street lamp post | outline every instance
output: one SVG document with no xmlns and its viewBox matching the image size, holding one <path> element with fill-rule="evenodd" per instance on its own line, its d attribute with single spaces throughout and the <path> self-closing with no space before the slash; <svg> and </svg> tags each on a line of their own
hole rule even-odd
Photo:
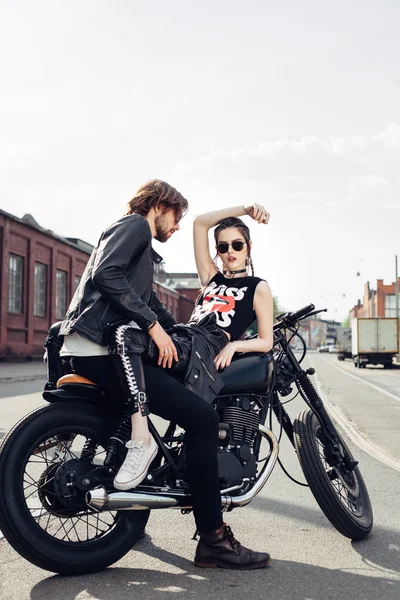
<svg viewBox="0 0 400 600">
<path fill-rule="evenodd" d="M 397 327 L 398 333 L 399 331 L 399 288 L 398 267 L 398 258 L 396 254 L 395 259 L 395 300 Z M 400 357 L 400 353 L 396 356 Z"/>
<path fill-rule="evenodd" d="M 395 287 L 396 305 L 395 303 L 396 309 L 396 318 L 399 319 L 399 291 L 398 270 L 398 258 L 396 254 L 395 259 Z"/>
</svg>

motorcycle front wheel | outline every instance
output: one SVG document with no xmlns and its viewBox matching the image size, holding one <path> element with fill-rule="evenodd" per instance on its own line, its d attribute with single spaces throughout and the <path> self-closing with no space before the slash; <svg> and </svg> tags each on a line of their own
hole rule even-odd
<svg viewBox="0 0 400 600">
<path fill-rule="evenodd" d="M 115 418 L 98 408 L 81 402 L 69 402 L 64 404 L 55 404 L 35 410 L 16 424 L 3 441 L 0 450 L 0 529 L 13 548 L 28 561 L 43 569 L 65 575 L 89 573 L 102 570 L 122 558 L 142 535 L 149 516 L 149 511 L 106 511 L 98 513 L 86 505 L 84 489 L 73 484 L 84 473 L 96 473 L 104 460 L 108 439 L 115 429 Z"/>
<path fill-rule="evenodd" d="M 358 466 L 351 470 L 343 464 L 331 467 L 326 460 L 325 444 L 323 431 L 319 420 L 311 410 L 307 409 L 298 415 L 293 424 L 295 446 L 300 464 L 310 489 L 321 509 L 334 527 L 343 535 L 353 540 L 359 540 L 364 538 L 370 533 L 373 523 L 373 512 L 367 489 Z M 351 457 L 350 451 L 338 432 L 336 432 L 338 441 L 345 449 L 346 453 Z"/>
</svg>

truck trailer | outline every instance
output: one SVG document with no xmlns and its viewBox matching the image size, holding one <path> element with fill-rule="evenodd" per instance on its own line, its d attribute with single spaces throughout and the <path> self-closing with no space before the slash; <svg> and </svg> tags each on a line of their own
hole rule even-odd
<svg viewBox="0 0 400 600">
<path fill-rule="evenodd" d="M 351 328 L 347 328 L 339 327 L 337 330 L 337 341 L 336 343 L 338 351 L 337 352 L 337 356 L 338 360 L 343 361 L 347 358 L 352 359 L 352 332 Z"/>
<path fill-rule="evenodd" d="M 365 368 L 367 364 L 377 365 L 380 364 L 387 368 L 391 368 L 393 363 L 393 357 L 399 352 L 398 327 L 397 319 L 393 318 L 357 318 L 352 321 L 352 357 L 356 368 Z"/>
</svg>

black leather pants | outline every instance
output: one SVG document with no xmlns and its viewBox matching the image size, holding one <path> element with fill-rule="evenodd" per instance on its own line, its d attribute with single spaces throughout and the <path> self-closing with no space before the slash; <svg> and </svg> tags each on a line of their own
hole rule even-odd
<svg viewBox="0 0 400 600">
<path fill-rule="evenodd" d="M 222 526 L 221 503 L 218 472 L 218 414 L 214 408 L 202 398 L 186 388 L 165 370 L 145 363 L 141 371 L 145 378 L 151 413 L 178 424 L 185 430 L 186 458 L 188 481 L 191 487 L 194 514 L 197 528 L 201 533 L 214 531 Z M 119 383 L 116 376 L 114 364 L 111 356 L 92 356 L 88 357 L 71 357 L 68 361 L 68 365 L 72 371 L 86 377 L 107 391 L 111 396 L 115 396 L 115 402 L 119 401 L 117 390 Z"/>
<path fill-rule="evenodd" d="M 121 387 L 124 402 L 130 414 L 134 414 L 140 410 L 143 416 L 149 415 L 143 367 L 143 361 L 156 366 L 159 354 L 158 349 L 148 334 L 140 329 L 129 325 L 119 325 L 110 337 L 109 353 L 113 358 L 114 364 Z M 191 348 L 191 341 L 188 335 L 181 334 L 172 338 L 178 354 L 178 363 L 174 364 L 172 368 L 167 370 L 168 374 L 178 378 L 185 373 L 190 356 Z"/>
</svg>

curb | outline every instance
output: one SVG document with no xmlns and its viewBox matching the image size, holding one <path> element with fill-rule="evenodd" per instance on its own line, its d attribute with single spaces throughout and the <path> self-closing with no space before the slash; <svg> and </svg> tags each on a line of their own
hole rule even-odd
<svg viewBox="0 0 400 600">
<path fill-rule="evenodd" d="M 341 427 L 346 433 L 349 438 L 355 445 L 375 459 L 396 471 L 400 473 L 400 463 L 394 459 L 385 454 L 378 448 L 366 440 L 353 426 L 347 417 L 333 405 L 330 402 L 322 391 L 318 376 L 314 374 L 316 385 L 318 392 L 321 397 L 326 408 L 332 417 Z"/>
<path fill-rule="evenodd" d="M 25 382 L 43 380 L 47 379 L 45 374 L 40 374 L 42 375 L 30 375 L 24 376 L 6 377 L 0 378 L 0 384 L 3 383 L 3 384 L 7 383 L 9 384 L 14 383 Z"/>
</svg>

